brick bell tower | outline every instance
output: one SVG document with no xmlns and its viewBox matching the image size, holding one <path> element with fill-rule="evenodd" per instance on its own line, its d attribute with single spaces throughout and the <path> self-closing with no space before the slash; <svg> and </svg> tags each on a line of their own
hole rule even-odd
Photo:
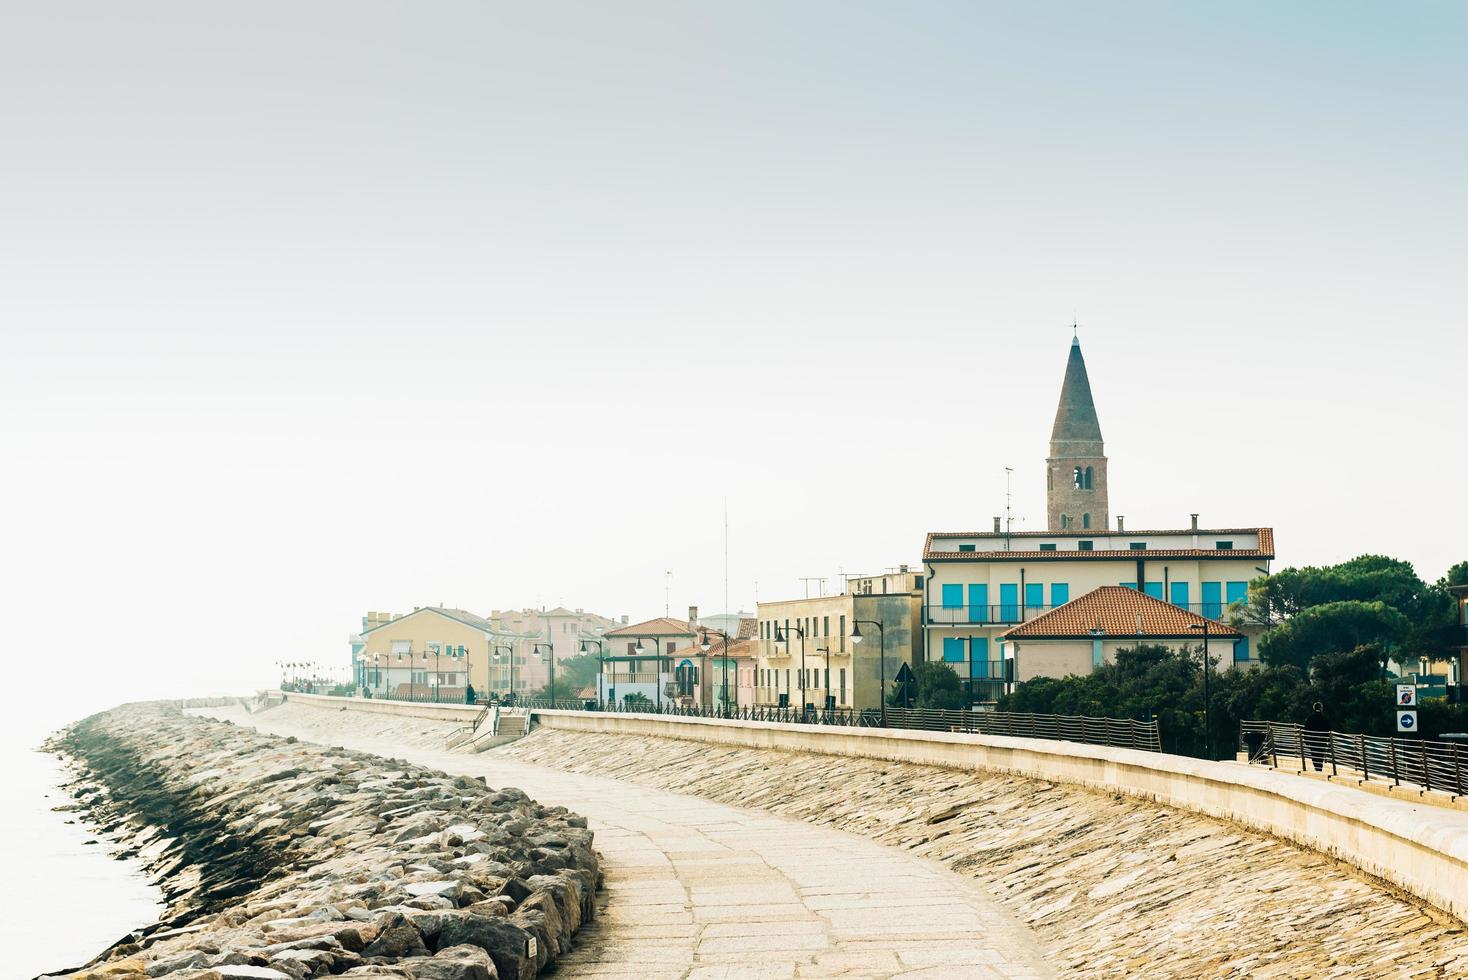
<svg viewBox="0 0 1468 980">
<path fill-rule="evenodd" d="M 1047 468 L 1047 506 L 1048 530 L 1055 531 L 1105 530 L 1108 526 L 1107 463 L 1100 427 L 1079 342 L 1077 337 L 1071 345 L 1052 433 Z"/>
</svg>

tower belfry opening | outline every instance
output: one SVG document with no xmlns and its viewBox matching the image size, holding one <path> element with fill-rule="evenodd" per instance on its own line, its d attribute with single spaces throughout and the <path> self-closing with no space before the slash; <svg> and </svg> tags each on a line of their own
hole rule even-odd
<svg viewBox="0 0 1468 980">
<path fill-rule="evenodd" d="M 1077 521 L 1072 515 L 1083 515 L 1083 527 L 1103 529 L 1109 526 L 1107 494 L 1107 461 L 1086 367 L 1077 336 L 1072 341 L 1051 437 L 1047 471 L 1047 521 L 1049 530 L 1071 530 Z"/>
</svg>

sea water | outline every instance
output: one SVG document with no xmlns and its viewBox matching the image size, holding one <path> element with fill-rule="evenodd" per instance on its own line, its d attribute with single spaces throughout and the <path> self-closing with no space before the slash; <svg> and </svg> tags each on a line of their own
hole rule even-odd
<svg viewBox="0 0 1468 980">
<path fill-rule="evenodd" d="M 58 785 L 69 777 L 57 757 L 37 750 L 48 735 L 63 725 L 110 704 L 14 702 L 0 722 L 0 868 L 7 886 L 0 893 L 0 949 L 5 949 L 5 976 L 23 978 L 80 966 L 136 928 L 155 921 L 161 910 L 159 890 L 148 883 L 137 861 L 115 859 L 113 847 L 93 833 L 82 812 L 52 810 L 74 802 Z"/>
</svg>

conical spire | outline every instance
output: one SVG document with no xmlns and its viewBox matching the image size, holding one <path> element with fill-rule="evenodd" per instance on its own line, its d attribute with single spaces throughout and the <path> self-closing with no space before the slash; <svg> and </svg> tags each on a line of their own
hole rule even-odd
<svg viewBox="0 0 1468 980">
<path fill-rule="evenodd" d="M 1102 437 L 1085 364 L 1078 339 L 1072 341 L 1051 437 L 1052 455 L 1064 455 L 1064 444 L 1085 443 L 1098 443 L 1096 450 L 1099 454 Z"/>
</svg>

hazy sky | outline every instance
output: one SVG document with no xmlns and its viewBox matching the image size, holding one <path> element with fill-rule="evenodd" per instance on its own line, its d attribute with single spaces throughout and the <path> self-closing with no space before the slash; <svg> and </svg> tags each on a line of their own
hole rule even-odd
<svg viewBox="0 0 1468 980">
<path fill-rule="evenodd" d="M 80 651 L 81 683 L 110 689 L 166 676 L 175 690 L 263 685 L 278 658 L 346 662 L 346 638 L 364 612 L 443 602 L 476 610 L 557 602 L 637 619 L 661 614 L 669 568 L 674 612 L 723 606 L 722 505 L 730 508 L 730 605 L 801 594 L 800 576 L 875 570 L 918 559 L 926 530 L 984 528 L 1004 508 L 1004 466 L 1012 466 L 1019 527 L 1043 527 L 1043 460 L 1074 318 L 1078 318 L 1111 464 L 1111 505 L 1134 526 L 1274 525 L 1281 565 L 1337 561 L 1368 550 L 1410 558 L 1429 579 L 1468 555 L 1462 489 L 1468 474 L 1464 416 L 1468 7 L 1446 4 L 510 3 L 52 3 L 12 4 L 0 35 L 0 584 L 11 656 Z"/>
</svg>

